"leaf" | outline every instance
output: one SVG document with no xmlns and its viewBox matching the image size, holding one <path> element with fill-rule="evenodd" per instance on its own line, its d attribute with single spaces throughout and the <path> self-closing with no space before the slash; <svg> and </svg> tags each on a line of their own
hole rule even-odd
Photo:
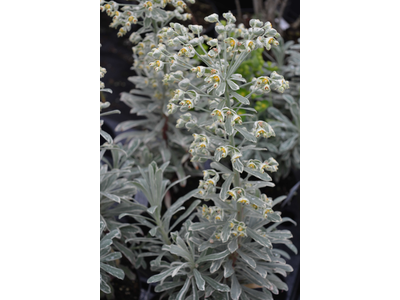
<svg viewBox="0 0 400 300">
<path fill-rule="evenodd" d="M 282 97 L 288 104 L 289 102 L 289 105 L 294 104 L 295 104 L 295 101 L 293 97 L 289 94 L 283 94 Z"/>
<path fill-rule="evenodd" d="M 276 119 L 282 122 L 283 122 L 291 127 L 295 127 L 294 126 L 290 120 L 277 109 L 274 107 L 269 107 L 268 110 L 269 113 Z"/>
<path fill-rule="evenodd" d="M 171 253 L 179 256 L 186 259 L 187 261 L 191 261 L 192 259 L 191 254 L 187 251 L 184 249 L 178 246 L 174 245 L 170 245 L 170 250 L 169 250 Z"/>
<path fill-rule="evenodd" d="M 214 169 L 216 169 L 227 174 L 231 174 L 232 172 L 232 170 L 231 170 L 222 164 L 218 162 L 213 162 L 209 165 Z"/>
<path fill-rule="evenodd" d="M 113 261 L 121 258 L 122 256 L 123 255 L 119 252 L 114 252 L 112 253 L 111 253 L 105 256 L 100 259 L 101 262 L 106 261 Z"/>
<path fill-rule="evenodd" d="M 256 177 L 265 181 L 272 181 L 272 178 L 266 173 L 262 173 L 253 169 L 246 167 L 244 167 L 244 171 L 245 171 L 250 174 Z"/>
<path fill-rule="evenodd" d="M 230 226 L 230 222 L 231 224 L 230 220 L 227 220 L 225 223 L 225 224 L 222 229 L 221 235 L 221 239 L 223 243 L 227 242 L 230 235 L 231 228 Z"/>
<path fill-rule="evenodd" d="M 197 269 L 193 269 L 193 273 L 195 278 L 196 284 L 199 290 L 204 291 L 205 289 L 205 281 L 202 277 L 200 273 Z"/>
<path fill-rule="evenodd" d="M 123 245 L 116 241 L 114 241 L 114 245 L 129 261 L 132 265 L 134 265 L 136 261 L 134 254 L 131 250 Z"/>
<path fill-rule="evenodd" d="M 240 103 L 248 105 L 250 104 L 250 101 L 246 98 L 235 92 L 233 92 L 230 94 L 240 102 Z"/>
<path fill-rule="evenodd" d="M 145 18 L 144 23 L 144 28 L 146 28 L 150 27 L 152 19 L 153 18 Z"/>
<path fill-rule="evenodd" d="M 252 258 L 239 249 L 238 248 L 237 252 L 243 259 L 246 263 L 250 265 L 253 269 L 257 267 L 256 263 L 253 258 Z"/>
<path fill-rule="evenodd" d="M 280 196 L 273 200 L 272 204 L 272 208 L 273 207 L 277 204 L 281 202 L 287 198 L 287 196 Z"/>
<path fill-rule="evenodd" d="M 232 115 L 228 115 L 225 122 L 225 128 L 226 132 L 229 136 L 234 134 L 235 133 L 234 128 L 232 125 Z"/>
<path fill-rule="evenodd" d="M 198 231 L 218 226 L 216 224 L 205 222 L 200 222 L 198 223 L 194 223 L 190 225 L 189 230 L 194 231 Z"/>
<path fill-rule="evenodd" d="M 123 280 L 125 275 L 124 273 L 121 269 L 113 267 L 109 265 L 105 264 L 101 262 L 100 264 L 100 268 L 102 269 L 113 276 L 118 278 L 122 280 L 122 278 Z"/>
<path fill-rule="evenodd" d="M 158 226 L 157 226 L 153 228 L 149 231 L 150 235 L 154 237 L 155 236 L 157 232 Z"/>
<path fill-rule="evenodd" d="M 226 196 L 227 192 L 230 188 L 230 186 L 232 182 L 234 175 L 234 173 L 233 173 L 229 175 L 222 185 L 221 190 L 219 196 L 221 200 L 225 200 L 227 198 Z"/>
<path fill-rule="evenodd" d="M 221 259 L 225 257 L 230 254 L 229 250 L 225 250 L 225 251 L 218 253 L 207 255 L 198 259 L 196 262 L 198 264 L 200 264 L 202 262 L 213 260 Z"/>
<path fill-rule="evenodd" d="M 127 130 L 141 125 L 148 124 L 149 121 L 146 119 L 144 120 L 133 120 L 125 121 L 120 123 L 116 126 L 115 131 L 119 132 L 121 131 L 125 131 Z"/>
<path fill-rule="evenodd" d="M 238 248 L 238 244 L 237 239 L 233 239 L 230 243 L 229 241 L 228 247 L 227 245 L 229 251 L 232 253 L 236 251 Z"/>
<path fill-rule="evenodd" d="M 187 292 L 189 286 L 190 280 L 190 279 L 191 278 L 187 277 L 184 285 L 180 291 L 175 299 L 177 300 L 181 300 L 184 299 L 185 296 Z"/>
<path fill-rule="evenodd" d="M 218 282 L 211 278 L 207 276 L 203 275 L 203 277 L 208 284 L 214 289 L 218 291 L 225 292 L 229 292 L 230 290 L 229 286 L 228 286 L 225 284 L 218 283 Z"/>
<path fill-rule="evenodd" d="M 100 135 L 110 144 L 114 143 L 113 142 L 113 140 L 111 136 L 106 132 L 102 130 L 100 130 Z"/>
<path fill-rule="evenodd" d="M 152 283 L 161 281 L 166 278 L 173 272 L 175 268 L 171 268 L 161 273 L 150 277 L 147 281 L 147 283 Z"/>
<path fill-rule="evenodd" d="M 155 206 L 151 206 L 151 207 L 147 209 L 147 212 L 151 214 L 155 214 L 154 213 L 158 207 L 156 204 Z"/>
<path fill-rule="evenodd" d="M 257 138 L 251 133 L 247 131 L 246 127 L 237 125 L 235 125 L 235 129 L 241 133 L 245 139 L 246 139 L 252 142 L 257 143 Z"/>
<path fill-rule="evenodd" d="M 236 277 L 234 273 L 231 278 L 231 289 L 230 294 L 232 299 L 234 300 L 238 300 L 241 294 L 242 290 L 241 286 Z"/>
<path fill-rule="evenodd" d="M 107 294 L 110 294 L 111 293 L 111 289 L 109 285 L 101 278 L 100 279 L 100 290 Z"/>
<path fill-rule="evenodd" d="M 216 272 L 216 271 L 220 269 L 222 262 L 223 264 L 224 259 L 220 259 L 218 260 L 214 260 L 211 265 L 210 268 L 210 273 L 212 274 Z"/>
<path fill-rule="evenodd" d="M 290 150 L 296 145 L 297 140 L 299 136 L 297 133 L 290 138 L 286 140 L 280 145 L 279 150 L 280 153 Z"/>
<path fill-rule="evenodd" d="M 175 269 L 171 275 L 172 277 L 176 276 L 176 275 L 182 267 L 188 266 L 187 265 L 187 263 L 182 263 L 179 267 L 175 268 Z"/>
<path fill-rule="evenodd" d="M 192 288 L 193 296 L 192 300 L 197 300 L 199 299 L 199 295 L 197 290 L 195 281 L 192 276 Z"/>
<path fill-rule="evenodd" d="M 164 282 L 163 284 L 159 284 L 155 287 L 155 291 L 157 292 L 161 292 L 167 290 L 169 290 L 182 285 L 182 282 Z"/>
<path fill-rule="evenodd" d="M 241 161 L 239 160 L 241 159 L 235 159 L 232 163 L 233 168 L 240 173 L 244 172 L 243 171 L 244 166 L 243 165 Z"/>
<path fill-rule="evenodd" d="M 192 212 L 201 202 L 201 200 L 195 200 L 191 205 L 185 212 L 185 213 L 180 216 L 171 227 L 169 230 L 170 231 L 174 229 L 176 225 L 178 225 L 182 220 L 186 219 L 187 216 L 192 213 Z"/>
<path fill-rule="evenodd" d="M 181 205 L 187 200 L 198 193 L 198 189 L 195 189 L 185 195 L 181 197 L 173 204 L 171 206 L 166 212 L 163 216 L 163 220 L 169 224 L 169 222 L 171 218 L 178 210 Z"/>
<path fill-rule="evenodd" d="M 120 201 L 121 201 L 119 197 L 115 195 L 107 193 L 108 192 L 101 192 L 99 193 L 109 199 L 118 203 L 120 203 Z"/>
<path fill-rule="evenodd" d="M 263 246 L 271 249 L 272 247 L 272 245 L 270 241 L 266 238 L 261 236 L 255 231 L 249 227 L 247 227 L 246 232 L 246 233 L 258 243 Z"/>
<path fill-rule="evenodd" d="M 223 94 L 225 92 L 226 84 L 227 83 L 223 82 L 216 88 L 216 92 L 215 90 L 217 96 L 219 96 Z"/>
<path fill-rule="evenodd" d="M 227 82 L 230 88 L 235 91 L 239 89 L 239 86 L 234 82 L 232 80 L 228 79 Z"/>
<path fill-rule="evenodd" d="M 224 265 L 223 268 L 224 266 L 224 276 L 225 278 L 229 278 L 233 273 L 234 275 L 234 270 L 232 264 L 233 263 L 232 260 L 228 260 Z"/>
</svg>

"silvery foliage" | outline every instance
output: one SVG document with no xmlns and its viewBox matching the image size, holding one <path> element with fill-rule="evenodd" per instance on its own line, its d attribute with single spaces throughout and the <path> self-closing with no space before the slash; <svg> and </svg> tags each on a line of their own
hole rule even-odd
<svg viewBox="0 0 400 300">
<path fill-rule="evenodd" d="M 121 101 L 131 108 L 130 113 L 145 117 L 144 120 L 133 120 L 122 122 L 116 127 L 116 131 L 126 131 L 116 137 L 116 142 L 125 140 L 140 139 L 154 155 L 160 154 L 163 162 L 171 161 L 168 171 L 174 171 L 180 180 L 186 175 L 183 166 L 189 156 L 185 154 L 190 137 L 176 130 L 175 125 L 176 120 L 172 117 L 168 118 L 166 113 L 168 101 L 176 87 L 175 83 L 188 74 L 178 68 L 174 69 L 163 65 L 150 66 L 149 63 L 159 54 L 152 51 L 162 39 L 159 33 L 160 28 L 164 27 L 174 18 L 184 21 L 190 19 L 191 15 L 184 12 L 186 5 L 185 1 L 158 0 L 146 1 L 141 0 L 134 4 L 119 4 L 113 1 L 101 1 L 101 10 L 106 12 L 113 20 L 110 27 L 119 28 L 118 36 L 122 36 L 131 30 L 132 23 L 141 25 L 140 29 L 130 35 L 129 40 L 134 44 L 133 51 L 134 63 L 131 69 L 136 72 L 136 76 L 132 76 L 127 79 L 136 86 L 129 93 L 125 92 L 121 94 Z M 176 8 L 172 11 L 165 11 L 164 8 L 168 2 Z M 170 74 L 170 80 L 163 82 L 163 77 L 166 73 Z M 186 1 L 194 4 L 194 0 Z M 187 182 L 182 181 L 182 186 Z M 196 63 L 192 59 L 190 63 Z M 139 128 L 141 130 L 130 130 Z"/>
<path fill-rule="evenodd" d="M 292 169 L 300 169 L 300 51 L 300 44 L 296 44 L 292 41 L 282 43 L 277 47 L 272 49 L 274 56 L 269 58 L 274 61 L 271 66 L 277 68 L 286 78 L 290 80 L 291 87 L 289 93 L 282 95 L 275 93 L 269 93 L 269 100 L 273 102 L 273 107 L 268 107 L 267 114 L 263 113 L 259 114 L 258 118 L 263 118 L 274 119 L 269 123 L 275 131 L 276 137 L 273 141 L 260 143 L 260 145 L 269 149 L 276 159 L 280 163 L 280 167 L 274 178 L 277 180 L 287 177 Z M 267 159 L 269 155 L 261 152 L 256 155 L 261 159 Z"/>
<path fill-rule="evenodd" d="M 280 43 L 275 39 L 279 36 L 269 22 L 265 23 L 254 19 L 250 21 L 251 29 L 246 29 L 243 25 L 235 26 L 235 17 L 230 13 L 225 13 L 226 27 L 220 23 L 216 14 L 205 17 L 206 21 L 215 23 L 219 38 L 207 41 L 211 49 L 206 55 L 200 55 L 193 46 L 202 47 L 201 26 L 190 25 L 189 30 L 198 37 L 193 37 L 187 28 L 177 23 L 171 23 L 169 28 L 161 29 L 164 44 L 180 47 L 179 53 L 171 53 L 165 45 L 160 45 L 152 51 L 163 53 L 153 64 L 176 65 L 187 68 L 205 81 L 204 85 L 196 86 L 187 78 L 181 80 L 168 108 L 170 114 L 181 112 L 176 127 L 184 127 L 193 133 L 194 138 L 189 150 L 193 161 L 204 162 L 211 159 L 210 169 L 204 170 L 194 197 L 210 203 L 198 208 L 196 215 L 200 221 L 187 220 L 179 232 L 170 233 L 174 243 L 161 247 L 164 252 L 175 256 L 173 260 L 161 260 L 160 256 L 150 264 L 152 269 L 160 273 L 148 279 L 149 284 L 159 282 L 155 290 L 169 295 L 169 299 L 202 299 L 210 297 L 214 299 L 272 299 L 272 294 L 278 294 L 278 289 L 287 290 L 287 286 L 276 274 L 285 275 L 293 269 L 284 260 L 290 256 L 284 251 L 273 248 L 273 244 L 285 244 L 297 254 L 297 249 L 289 239 L 293 236 L 289 231 L 276 229 L 278 225 L 291 219 L 281 217 L 281 213 L 273 210 L 274 206 L 284 200 L 284 196 L 274 200 L 261 193 L 260 188 L 273 187 L 272 178 L 264 171 L 277 172 L 278 163 L 272 158 L 262 161 L 255 159 L 244 160 L 242 155 L 251 150 L 266 150 L 256 147 L 259 139 L 274 137 L 275 133 L 271 126 L 263 121 L 243 122 L 238 113 L 238 109 L 246 109 L 252 117 L 256 111 L 248 106 L 251 94 L 263 94 L 275 90 L 282 93 L 290 84 L 280 75 L 275 72 L 268 76 L 262 76 L 249 83 L 251 92 L 245 97 L 234 92 L 247 83 L 245 79 L 235 71 L 251 51 L 263 47 L 268 50 Z M 205 66 L 192 66 L 183 58 L 196 55 L 201 59 Z M 249 289 L 248 284 L 256 284 L 262 288 L 262 292 Z"/>
<path fill-rule="evenodd" d="M 175 213 L 185 209 L 182 204 L 196 192 L 191 192 L 177 200 L 165 213 L 161 215 L 162 202 L 169 189 L 187 179 L 189 175 L 171 184 L 169 180 L 164 179 L 164 173 L 168 167 L 169 161 L 158 167 L 156 163 L 149 160 L 153 158 L 150 152 L 146 152 L 139 140 L 134 139 L 124 145 L 119 143 L 115 144 L 110 135 L 101 130 L 102 136 L 107 140 L 101 147 L 100 157 L 103 163 L 100 168 L 100 211 L 101 235 L 106 229 L 108 233 L 101 239 L 100 248 L 101 253 L 100 264 L 101 269 L 100 278 L 101 291 L 111 294 L 112 290 L 108 283 L 110 278 L 106 273 L 110 274 L 116 278 L 123 279 L 125 273 L 129 277 L 130 271 L 127 266 L 119 265 L 117 269 L 114 260 L 121 258 L 123 254 L 131 264 L 137 268 L 141 267 L 146 268 L 144 257 L 149 256 L 160 256 L 162 245 L 171 244 L 170 233 L 178 224 L 192 213 L 200 201 L 194 201 L 190 207 L 171 225 L 171 220 Z M 148 207 L 140 203 L 136 198 L 138 190 L 142 192 L 149 203 Z M 120 220 L 125 217 L 131 217 L 137 223 L 125 223 Z M 104 157 L 106 150 L 111 152 L 111 162 Z M 105 84 L 101 83 L 101 92 L 111 92 L 111 90 L 103 88 Z M 100 102 L 101 109 L 109 106 L 108 102 Z M 118 111 L 102 112 L 100 117 L 112 113 L 118 113 Z M 148 235 L 144 237 L 143 228 L 148 228 Z M 101 78 L 107 72 L 101 67 Z M 143 169 L 139 166 L 145 164 L 148 168 Z M 168 253 L 164 253 L 168 259 L 172 259 Z"/>
</svg>

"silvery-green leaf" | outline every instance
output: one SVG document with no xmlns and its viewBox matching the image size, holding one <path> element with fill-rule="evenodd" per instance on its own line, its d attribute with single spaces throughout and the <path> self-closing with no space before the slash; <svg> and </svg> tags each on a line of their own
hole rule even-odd
<svg viewBox="0 0 400 300">
<path fill-rule="evenodd" d="M 134 254 L 130 249 L 116 241 L 114 241 L 114 245 L 119 251 L 123 253 L 123 254 L 129 261 L 132 265 L 134 265 L 136 261 Z"/>
<path fill-rule="evenodd" d="M 229 260 L 223 265 L 224 269 L 224 277 L 227 278 L 231 276 L 233 273 L 234 275 L 234 270 L 232 264 L 233 263 L 232 260 Z"/>
<path fill-rule="evenodd" d="M 225 284 L 218 283 L 218 282 L 211 278 L 207 276 L 203 275 L 203 277 L 208 284 L 214 289 L 218 291 L 225 292 L 229 292 L 230 290 L 229 286 L 228 286 Z"/>
<path fill-rule="evenodd" d="M 157 232 L 158 226 L 154 227 L 149 231 L 150 235 L 154 237 L 155 236 Z"/>
<path fill-rule="evenodd" d="M 241 286 L 236 277 L 235 274 L 232 274 L 231 281 L 231 289 L 230 294 L 232 299 L 235 300 L 239 300 L 239 298 L 242 292 L 242 290 Z"/>
<path fill-rule="evenodd" d="M 221 190 L 219 196 L 221 200 L 225 200 L 227 197 L 226 195 L 228 190 L 230 189 L 230 186 L 232 182 L 234 175 L 233 173 L 228 176 L 228 177 L 224 182 L 222 185 Z"/>
<path fill-rule="evenodd" d="M 113 261 L 121 258 L 122 256 L 123 255 L 119 252 L 114 252 L 112 253 L 111 253 L 105 256 L 100 259 L 101 262 L 106 261 Z"/>
<path fill-rule="evenodd" d="M 120 123 L 116 126 L 115 131 L 125 131 L 129 129 L 134 128 L 134 127 L 146 124 L 150 121 L 147 120 L 128 120 L 130 121 L 125 121 Z"/>
<path fill-rule="evenodd" d="M 266 238 L 261 236 L 255 231 L 249 227 L 247 227 L 246 232 L 246 233 L 258 243 L 263 246 L 268 248 L 272 248 L 272 245 L 269 239 Z"/>
<path fill-rule="evenodd" d="M 248 105 L 250 104 L 250 101 L 246 98 L 235 92 L 233 92 L 230 94 L 240 102 L 240 103 Z"/>
<path fill-rule="evenodd" d="M 166 278 L 172 273 L 175 268 L 170 268 L 172 269 L 167 269 L 166 271 L 162 272 L 161 273 L 150 277 L 147 281 L 147 283 L 152 283 L 161 281 Z"/>
<path fill-rule="evenodd" d="M 215 227 L 218 225 L 211 223 L 202 222 L 200 223 L 194 223 L 190 225 L 189 230 L 194 231 L 198 231 Z"/>
<path fill-rule="evenodd" d="M 192 259 L 191 254 L 187 251 L 184 249 L 180 247 L 175 245 L 171 245 L 170 251 L 171 253 L 179 256 L 186 259 L 187 261 L 191 261 Z"/>
<path fill-rule="evenodd" d="M 111 244 L 112 246 L 113 241 L 109 239 L 102 239 L 100 243 L 100 250 L 107 249 L 105 248 L 110 247 Z"/>
<path fill-rule="evenodd" d="M 176 212 L 182 208 L 182 209 L 186 209 L 185 208 L 180 206 L 187 200 L 198 193 L 198 189 L 196 189 L 191 191 L 185 195 L 181 197 L 174 203 L 171 206 L 162 217 L 164 226 L 168 226 L 169 223 L 171 218 Z"/>
<path fill-rule="evenodd" d="M 205 281 L 202 277 L 200 273 L 197 269 L 193 269 L 193 273 L 195 278 L 196 284 L 199 290 L 204 291 L 205 289 Z"/>
<path fill-rule="evenodd" d="M 210 273 L 212 274 L 216 272 L 216 271 L 220 269 L 222 262 L 223 264 L 224 259 L 221 259 L 213 261 L 210 267 Z"/>
<path fill-rule="evenodd" d="M 194 280 L 192 276 L 192 289 L 193 295 L 192 300 L 196 300 L 200 299 L 199 296 L 196 286 L 195 280 Z"/>
<path fill-rule="evenodd" d="M 213 162 L 209 165 L 214 169 L 216 169 L 227 174 L 231 174 L 232 172 L 233 171 L 229 169 L 225 166 L 218 162 Z"/>
<path fill-rule="evenodd" d="M 233 240 L 229 242 L 228 246 L 227 246 L 229 251 L 232 253 L 236 251 L 238 248 L 238 244 L 237 239 L 233 239 Z"/>
<path fill-rule="evenodd" d="M 179 267 L 175 268 L 171 275 L 173 277 L 175 277 L 177 273 L 178 273 L 180 269 L 187 266 L 187 263 L 182 263 Z"/>
<path fill-rule="evenodd" d="M 228 221 L 230 220 L 226 221 L 224 226 L 223 226 L 221 234 L 221 238 L 222 242 L 226 242 L 228 239 L 229 238 L 231 229 L 230 225 L 230 221 Z"/>
<path fill-rule="evenodd" d="M 272 207 L 276 205 L 277 204 L 278 204 L 287 198 L 287 196 L 280 196 L 273 200 L 272 205 Z"/>
<path fill-rule="evenodd" d="M 267 181 L 272 181 L 272 178 L 266 173 L 262 173 L 253 169 L 246 167 L 244 167 L 244 170 L 248 173 L 260 179 Z"/>
<path fill-rule="evenodd" d="M 177 225 L 189 215 L 190 215 L 195 208 L 201 203 L 201 200 L 195 200 L 188 209 L 186 209 L 185 213 L 181 215 L 171 227 L 170 230 L 173 230 L 175 227 Z"/>
<path fill-rule="evenodd" d="M 283 122 L 289 126 L 294 127 L 294 126 L 290 120 L 277 109 L 274 107 L 270 107 L 269 106 L 268 111 L 273 117 L 282 122 Z"/>
<path fill-rule="evenodd" d="M 282 97 L 288 104 L 289 102 L 289 105 L 294 104 L 295 104 L 295 101 L 293 97 L 289 94 L 283 94 Z"/>
<path fill-rule="evenodd" d="M 251 133 L 247 131 L 246 127 L 238 125 L 234 125 L 235 129 L 242 134 L 244 138 L 252 142 L 257 143 L 257 138 Z"/>
<path fill-rule="evenodd" d="M 257 197 L 250 195 L 245 196 L 248 198 L 251 204 L 255 204 L 256 205 L 259 207 L 266 207 L 266 203 Z"/>
<path fill-rule="evenodd" d="M 151 207 L 147 209 L 147 212 L 151 214 L 155 214 L 154 213 L 158 207 L 157 205 L 155 206 L 151 206 Z"/>
<path fill-rule="evenodd" d="M 242 257 L 245 262 L 249 264 L 252 268 L 256 268 L 256 263 L 253 258 L 252 258 L 245 253 L 239 249 L 238 248 L 237 253 Z"/>
<path fill-rule="evenodd" d="M 100 135 L 110 144 L 114 143 L 113 142 L 113 140 L 111 136 L 106 132 L 102 130 L 100 130 Z"/>
<path fill-rule="evenodd" d="M 272 221 L 273 222 L 280 222 L 282 219 L 279 214 L 278 214 L 275 212 L 271 213 L 270 213 L 267 215 L 268 219 Z"/>
<path fill-rule="evenodd" d="M 231 79 L 239 81 L 246 82 L 246 79 L 242 77 L 242 75 L 237 73 L 236 74 L 232 74 L 231 77 Z"/>
<path fill-rule="evenodd" d="M 144 28 L 147 28 L 151 26 L 152 18 L 147 17 L 149 18 L 144 18 Z"/>
<path fill-rule="evenodd" d="M 115 195 L 107 193 L 108 192 L 100 192 L 100 194 L 108 198 L 113 201 L 118 202 L 116 203 L 120 203 L 120 201 L 121 201 L 119 197 Z"/>
<path fill-rule="evenodd" d="M 267 270 L 262 267 L 263 266 L 257 265 L 255 269 L 255 271 L 256 271 L 264 278 L 266 278 L 268 274 Z"/>
<path fill-rule="evenodd" d="M 263 290 L 263 292 L 258 291 L 254 289 L 248 288 L 245 286 L 243 286 L 243 291 L 247 293 L 250 297 L 249 298 L 253 300 L 273 300 L 273 298 L 272 293 L 267 290 Z"/>
<path fill-rule="evenodd" d="M 299 127 L 300 125 L 300 113 L 299 108 L 297 104 L 294 104 L 290 106 L 290 110 L 296 125 L 297 126 Z"/>
<path fill-rule="evenodd" d="M 112 90 L 108 88 L 104 88 L 106 89 L 100 89 L 101 92 L 108 92 L 112 94 Z"/>
<path fill-rule="evenodd" d="M 227 82 L 230 88 L 235 91 L 239 89 L 239 86 L 231 80 L 228 79 Z"/>
<path fill-rule="evenodd" d="M 198 259 L 196 263 L 198 264 L 202 262 L 213 260 L 221 259 L 229 255 L 230 254 L 229 250 L 225 250 L 225 251 L 218 253 L 207 255 Z"/>
<path fill-rule="evenodd" d="M 109 265 L 105 264 L 101 262 L 100 264 L 100 268 L 107 272 L 113 276 L 118 278 L 120 279 L 124 279 L 124 273 L 121 269 L 113 267 Z"/>
<path fill-rule="evenodd" d="M 225 129 L 227 134 L 229 135 L 233 135 L 235 131 L 234 130 L 234 129 L 232 125 L 232 115 L 228 115 L 225 122 Z"/>
<path fill-rule="evenodd" d="M 293 148 L 296 144 L 297 140 L 299 136 L 297 133 L 290 138 L 286 140 L 281 144 L 279 148 L 279 152 L 281 152 L 281 153 L 289 150 Z"/>
<path fill-rule="evenodd" d="M 242 173 L 244 168 L 243 164 L 241 163 L 240 159 L 234 159 L 236 160 L 232 162 L 232 165 L 234 169 L 240 173 Z"/>
<path fill-rule="evenodd" d="M 100 287 L 101 291 L 102 291 L 107 294 L 110 294 L 111 293 L 111 289 L 109 285 L 101 278 L 100 279 Z"/>
<path fill-rule="evenodd" d="M 157 292 L 160 292 L 172 289 L 179 286 L 182 286 L 182 282 L 163 282 L 163 284 L 159 284 L 155 287 L 155 291 Z"/>
<path fill-rule="evenodd" d="M 186 279 L 185 283 L 175 299 L 178 300 L 183 300 L 187 292 L 190 282 L 190 278 L 189 277 L 187 278 Z"/>
<path fill-rule="evenodd" d="M 216 89 L 216 95 L 219 96 L 223 94 L 225 92 L 226 84 L 227 83 L 224 82 L 220 83 L 218 87 Z"/>
</svg>

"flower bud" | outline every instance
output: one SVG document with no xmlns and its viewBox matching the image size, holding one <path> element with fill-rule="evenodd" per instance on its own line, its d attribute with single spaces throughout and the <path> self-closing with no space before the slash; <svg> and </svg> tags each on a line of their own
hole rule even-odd
<svg viewBox="0 0 400 300">
<path fill-rule="evenodd" d="M 205 21 L 212 23 L 218 22 L 219 21 L 218 16 L 215 12 L 214 14 L 212 14 L 204 18 Z"/>
</svg>

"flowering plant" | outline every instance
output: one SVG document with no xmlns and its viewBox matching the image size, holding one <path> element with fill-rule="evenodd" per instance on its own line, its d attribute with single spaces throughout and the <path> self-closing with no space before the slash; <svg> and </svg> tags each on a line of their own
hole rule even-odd
<svg viewBox="0 0 400 300">
<path fill-rule="evenodd" d="M 114 172 L 118 174 L 107 181 L 113 192 L 102 191 L 104 197 L 120 203 L 117 207 L 105 207 L 104 215 L 113 216 L 106 225 L 109 231 L 115 230 L 115 239 L 127 227 L 122 242 L 114 241 L 117 249 L 136 267 L 146 267 L 143 257 L 157 257 L 149 263 L 151 270 L 157 274 L 148 278 L 148 283 L 157 283 L 155 292 L 162 292 L 171 299 L 273 299 L 272 295 L 289 288 L 276 274 L 285 275 L 293 270 L 285 261 L 290 257 L 285 251 L 274 248 L 274 244 L 284 244 L 297 254 L 297 250 L 290 240 L 292 236 L 289 231 L 276 229 L 280 224 L 291 220 L 273 209 L 285 196 L 273 199 L 261 191 L 274 185 L 268 172 L 277 172 L 279 163 L 271 156 L 263 160 L 253 157 L 244 159 L 250 153 L 268 151 L 257 144 L 276 135 L 273 127 L 263 120 L 257 120 L 257 111 L 249 105 L 251 95 L 264 95 L 274 91 L 282 93 L 289 88 L 289 82 L 276 72 L 255 78 L 248 82 L 237 70 L 251 53 L 260 49 L 270 50 L 279 45 L 279 35 L 269 22 L 252 19 L 248 30 L 243 24 L 235 25 L 236 20 L 231 12 L 222 14 L 226 21 L 222 22 L 216 13 L 204 18 L 207 22 L 216 23 L 217 39 L 201 35 L 203 28 L 198 25 L 185 26 L 171 21 L 173 13 L 162 10 L 168 2 L 175 6 L 174 16 L 181 20 L 190 18 L 182 12 L 186 5 L 183 1 L 139 1 L 138 5 L 119 6 L 116 2 L 101 1 L 101 9 L 114 18 L 111 27 L 122 26 L 117 35 L 122 36 L 131 30 L 132 22 L 143 26 L 132 34 L 130 40 L 137 45 L 133 47 L 137 76 L 129 79 L 136 84 L 136 89 L 122 95 L 122 99 L 139 115 L 146 116 L 146 120 L 127 121 L 120 124 L 118 129 L 129 129 L 147 122 L 152 131 L 126 132 L 117 137 L 118 141 L 128 140 L 126 145 L 118 144 L 113 146 Z M 194 165 L 203 166 L 203 177 L 199 182 L 198 187 L 179 199 L 165 210 L 162 202 L 171 187 L 184 181 L 180 164 L 186 148 Z M 145 169 L 138 165 L 139 158 L 135 151 L 142 143 L 148 144 L 150 149 L 161 153 L 164 161 L 160 167 L 153 161 Z M 174 169 L 180 176 L 179 180 L 171 184 L 164 176 L 170 163 L 170 159 L 173 163 Z M 114 221 L 125 216 L 133 218 L 137 224 L 122 225 Z M 142 192 L 149 203 L 148 207 L 139 203 L 137 191 Z M 171 225 L 172 217 L 180 210 L 186 211 Z M 196 198 L 187 209 L 182 205 L 191 198 Z M 149 231 L 145 237 L 138 237 L 144 227 Z M 248 95 L 238 93 L 239 88 L 248 88 Z M 121 185 L 113 184 L 120 178 Z M 130 187 L 128 196 L 123 192 Z M 203 44 L 210 46 L 206 52 Z M 251 288 L 255 283 L 259 290 Z M 174 149 L 173 144 L 182 146 Z M 122 163 L 117 163 L 122 156 Z M 125 155 L 118 156 L 119 151 Z"/>
</svg>

